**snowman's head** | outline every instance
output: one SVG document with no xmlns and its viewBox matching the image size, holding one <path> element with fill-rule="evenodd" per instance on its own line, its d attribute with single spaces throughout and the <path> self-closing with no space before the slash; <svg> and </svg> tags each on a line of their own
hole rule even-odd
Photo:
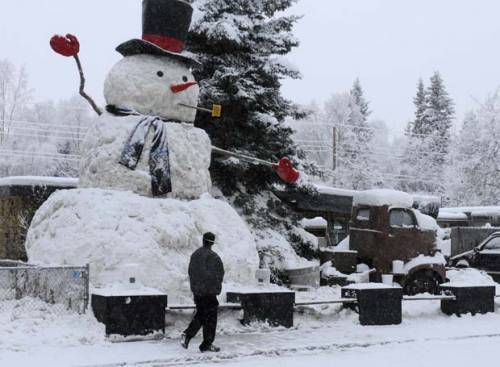
<svg viewBox="0 0 500 367">
<path fill-rule="evenodd" d="M 181 106 L 179 104 L 198 106 L 199 88 L 188 65 L 182 62 L 169 57 L 143 54 L 125 57 L 112 68 L 107 77 L 104 88 L 104 94 L 107 104 L 122 108 L 134 109 L 139 113 L 158 116 L 163 118 L 185 122 L 195 122 L 196 110 Z"/>
</svg>

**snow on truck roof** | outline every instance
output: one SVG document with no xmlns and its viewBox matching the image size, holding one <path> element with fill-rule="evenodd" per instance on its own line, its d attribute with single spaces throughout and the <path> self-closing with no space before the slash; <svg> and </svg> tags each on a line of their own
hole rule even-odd
<svg viewBox="0 0 500 367">
<path fill-rule="evenodd" d="M 392 206 L 410 208 L 412 207 L 414 201 L 412 196 L 404 192 L 394 190 L 384 189 L 376 189 L 372 190 L 362 191 L 355 193 L 354 198 L 353 205 L 382 206 Z"/>
<path fill-rule="evenodd" d="M 51 177 L 29 176 L 18 176 L 16 177 L 10 177 L 0 178 L 0 187 L 11 186 L 41 186 L 64 187 L 78 187 L 78 178 L 58 177 Z"/>
</svg>

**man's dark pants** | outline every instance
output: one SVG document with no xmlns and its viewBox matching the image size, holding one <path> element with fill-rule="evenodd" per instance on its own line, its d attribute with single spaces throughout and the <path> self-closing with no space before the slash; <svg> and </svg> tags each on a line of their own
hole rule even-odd
<svg viewBox="0 0 500 367">
<path fill-rule="evenodd" d="M 201 328 L 203 327 L 203 342 L 200 346 L 201 349 L 208 347 L 214 342 L 215 338 L 217 324 L 218 308 L 219 304 L 216 296 L 214 295 L 203 296 L 195 295 L 194 300 L 196 307 L 196 312 L 193 319 L 184 334 L 189 338 L 194 338 Z"/>
</svg>

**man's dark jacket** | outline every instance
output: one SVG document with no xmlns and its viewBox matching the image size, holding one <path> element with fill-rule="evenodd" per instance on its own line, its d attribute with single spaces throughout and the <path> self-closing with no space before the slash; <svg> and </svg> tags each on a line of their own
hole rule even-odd
<svg viewBox="0 0 500 367">
<path fill-rule="evenodd" d="M 193 294 L 199 296 L 218 295 L 221 293 L 223 277 L 224 277 L 224 269 L 222 261 L 218 255 L 208 247 L 204 246 L 193 253 L 190 260 L 189 269 L 189 274 L 191 290 Z"/>
</svg>

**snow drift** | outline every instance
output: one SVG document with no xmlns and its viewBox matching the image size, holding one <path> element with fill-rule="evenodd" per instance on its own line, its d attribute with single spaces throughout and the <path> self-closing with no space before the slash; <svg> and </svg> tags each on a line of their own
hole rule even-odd
<svg viewBox="0 0 500 367">
<path fill-rule="evenodd" d="M 103 114 L 90 128 L 82 145 L 79 186 L 83 188 L 98 188 L 132 191 L 140 195 L 152 197 L 151 178 L 148 164 L 153 135 L 152 129 L 150 129 L 142 155 L 136 170 L 131 170 L 119 164 L 120 157 L 130 133 L 142 117 L 136 116 L 117 117 L 110 114 Z M 211 142 L 205 131 L 189 124 L 167 123 L 167 134 L 170 156 L 170 167 L 173 190 L 169 197 L 183 199 L 196 199 L 211 189 L 211 182 L 209 170 L 211 158 Z"/>
<path fill-rule="evenodd" d="M 129 192 L 111 191 L 97 189 L 61 190 L 52 195 L 36 213 L 28 233 L 26 246 L 30 262 L 43 265 L 91 265 L 91 282 L 93 287 L 109 287 L 127 283 L 130 276 L 134 275 L 139 283 L 165 292 L 176 301 L 191 297 L 187 273 L 190 255 L 201 245 L 201 235 L 209 230 L 217 235 L 217 240 L 214 249 L 222 258 L 226 272 L 225 285 L 247 285 L 255 283 L 254 275 L 259 263 L 255 242 L 247 226 L 230 205 L 204 194 L 201 199 L 187 202 L 171 199 L 154 199 L 142 197 Z"/>
</svg>

